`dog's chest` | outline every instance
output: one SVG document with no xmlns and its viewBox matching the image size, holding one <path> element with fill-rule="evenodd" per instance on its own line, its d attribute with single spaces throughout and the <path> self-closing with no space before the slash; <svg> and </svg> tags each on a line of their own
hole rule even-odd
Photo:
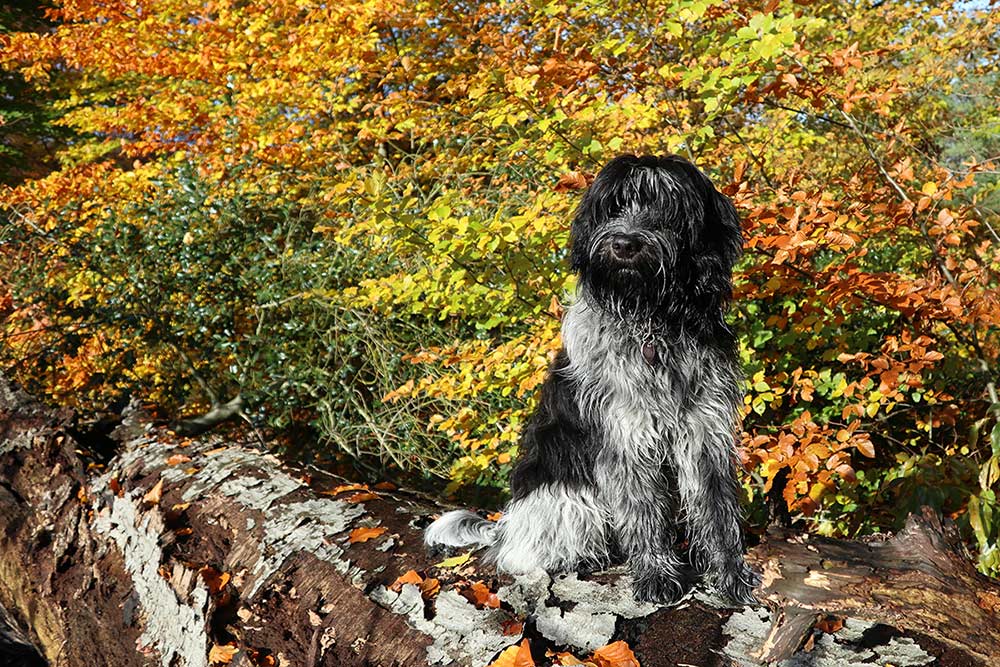
<svg viewBox="0 0 1000 667">
<path fill-rule="evenodd" d="M 691 384 L 696 381 L 690 372 L 695 362 L 686 358 L 690 351 L 661 340 L 637 341 L 623 335 L 590 308 L 575 307 L 564 322 L 564 342 L 579 389 L 578 398 L 581 414 L 601 432 L 604 448 L 616 452 L 626 459 L 662 462 L 669 456 L 672 438 L 683 420 L 687 394 L 699 390 Z"/>
</svg>

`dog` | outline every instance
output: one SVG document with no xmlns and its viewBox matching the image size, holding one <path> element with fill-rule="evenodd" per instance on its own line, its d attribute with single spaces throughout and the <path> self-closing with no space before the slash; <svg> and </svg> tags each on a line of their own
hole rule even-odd
<svg viewBox="0 0 1000 667">
<path fill-rule="evenodd" d="M 542 386 L 538 408 L 525 426 L 511 480 L 512 497 L 498 522 L 490 522 L 467 510 L 448 511 L 427 528 L 424 539 L 429 548 L 486 547 L 498 570 L 516 574 L 540 568 L 550 573 L 599 569 L 623 560 L 629 567 L 636 600 L 668 604 L 679 600 L 689 588 L 691 567 L 709 578 L 717 590 L 736 604 L 752 604 L 756 575 L 744 564 L 735 452 L 743 395 L 736 336 L 723 319 L 732 297 L 732 267 L 742 252 L 742 236 L 735 207 L 694 164 L 679 156 L 620 156 L 601 169 L 579 204 L 570 229 L 570 264 L 579 277 L 576 301 L 567 309 L 562 326 L 562 345 Z M 690 566 L 676 552 L 679 527 L 687 538 Z"/>
</svg>

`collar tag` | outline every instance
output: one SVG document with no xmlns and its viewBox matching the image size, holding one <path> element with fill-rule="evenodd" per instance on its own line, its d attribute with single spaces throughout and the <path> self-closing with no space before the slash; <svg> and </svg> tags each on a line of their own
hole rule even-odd
<svg viewBox="0 0 1000 667">
<path fill-rule="evenodd" d="M 658 360 L 658 353 L 654 343 L 650 341 L 642 344 L 641 351 L 643 357 L 649 366 L 657 365 L 656 364 Z"/>
</svg>

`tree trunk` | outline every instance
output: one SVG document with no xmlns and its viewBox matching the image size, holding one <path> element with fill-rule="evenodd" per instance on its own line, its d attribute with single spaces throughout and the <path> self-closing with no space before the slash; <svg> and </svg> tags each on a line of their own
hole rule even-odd
<svg viewBox="0 0 1000 667">
<path fill-rule="evenodd" d="M 421 531 L 438 508 L 420 495 L 379 485 L 368 489 L 317 471 L 296 470 L 250 445 L 212 436 L 190 440 L 147 426 L 132 413 L 107 437 L 81 431 L 72 412 L 47 409 L 0 380 L 0 604 L 10 615 L 7 634 L 0 613 L 0 664 L 13 664 L 18 650 L 24 665 L 42 664 L 30 650 L 32 642 L 51 666 L 209 665 L 352 666 L 488 665 L 504 649 L 528 639 L 536 665 L 550 664 L 545 651 L 570 651 L 583 658 L 610 642 L 626 640 L 644 667 L 755 665 L 763 647 L 770 659 L 786 658 L 804 642 L 811 651 L 808 664 L 846 666 L 855 664 L 946 665 L 998 664 L 997 585 L 975 573 L 930 517 L 883 545 L 775 536 L 753 551 L 753 560 L 766 574 L 760 594 L 782 622 L 769 636 L 767 609 L 730 609 L 700 590 L 671 609 L 636 603 L 620 569 L 594 575 L 499 577 L 474 556 L 449 562 L 426 555 L 421 545 Z M 813 620 L 828 613 L 853 616 L 836 635 L 812 631 Z M 920 633 L 916 640 L 870 622 L 883 622 Z M 107 460 L 85 464 L 81 449 Z M 18 638 L 17 648 L 5 649 L 6 634 Z"/>
</svg>

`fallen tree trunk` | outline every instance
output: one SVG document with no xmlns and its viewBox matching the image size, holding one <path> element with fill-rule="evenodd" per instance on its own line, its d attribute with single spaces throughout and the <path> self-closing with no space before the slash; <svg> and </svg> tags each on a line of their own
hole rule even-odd
<svg viewBox="0 0 1000 667">
<path fill-rule="evenodd" d="M 52 665 L 155 665 L 188 667 L 215 664 L 252 665 L 487 665 L 504 649 L 528 640 L 536 664 L 550 664 L 545 651 L 570 651 L 581 657 L 617 640 L 627 641 L 644 667 L 756 665 L 771 622 L 767 609 L 732 610 L 701 592 L 669 610 L 633 602 L 626 575 L 617 570 L 593 576 L 500 578 L 473 556 L 445 561 L 424 554 L 419 534 L 437 508 L 420 496 L 383 485 L 367 488 L 315 471 L 295 470 L 253 447 L 212 436 L 190 441 L 151 427 L 131 415 L 110 435 L 117 447 L 105 465 L 85 465 L 77 452 L 90 446 L 70 412 L 49 410 L 0 381 L 0 601 Z M 827 572 L 824 562 L 846 562 L 835 541 L 799 544 L 783 537 L 756 548 L 754 557 L 767 574 L 760 596 L 777 608 L 776 618 L 795 618 L 795 634 L 787 624 L 771 636 L 770 658 L 793 652 L 812 627 L 799 617 L 860 612 L 837 634 L 810 635 L 814 664 L 845 665 L 875 661 L 901 666 L 930 664 L 961 665 L 990 661 L 991 630 L 971 641 L 903 612 L 882 615 L 877 605 L 845 607 L 842 586 L 831 600 L 815 597 L 815 572 Z M 934 600 L 970 600 L 969 585 L 989 594 L 996 584 L 969 574 L 967 567 Z M 851 595 L 882 600 L 896 591 L 888 578 L 878 587 L 850 587 Z M 917 641 L 870 624 L 880 620 L 924 633 Z M 983 623 L 996 623 L 997 609 L 981 605 Z M 865 567 L 860 556 L 843 567 Z M 775 636 L 781 638 L 784 654 L 775 651 Z"/>
<path fill-rule="evenodd" d="M 903 531 L 886 541 L 869 543 L 843 541 L 811 536 L 773 535 L 751 553 L 751 560 L 764 572 L 760 598 L 780 610 L 761 654 L 770 661 L 789 657 L 806 639 L 820 617 L 833 614 L 880 622 L 934 637 L 969 654 L 982 662 L 1000 665 L 1000 585 L 976 571 L 953 526 L 945 527 L 928 507 L 921 516 L 911 515 Z"/>
</svg>

